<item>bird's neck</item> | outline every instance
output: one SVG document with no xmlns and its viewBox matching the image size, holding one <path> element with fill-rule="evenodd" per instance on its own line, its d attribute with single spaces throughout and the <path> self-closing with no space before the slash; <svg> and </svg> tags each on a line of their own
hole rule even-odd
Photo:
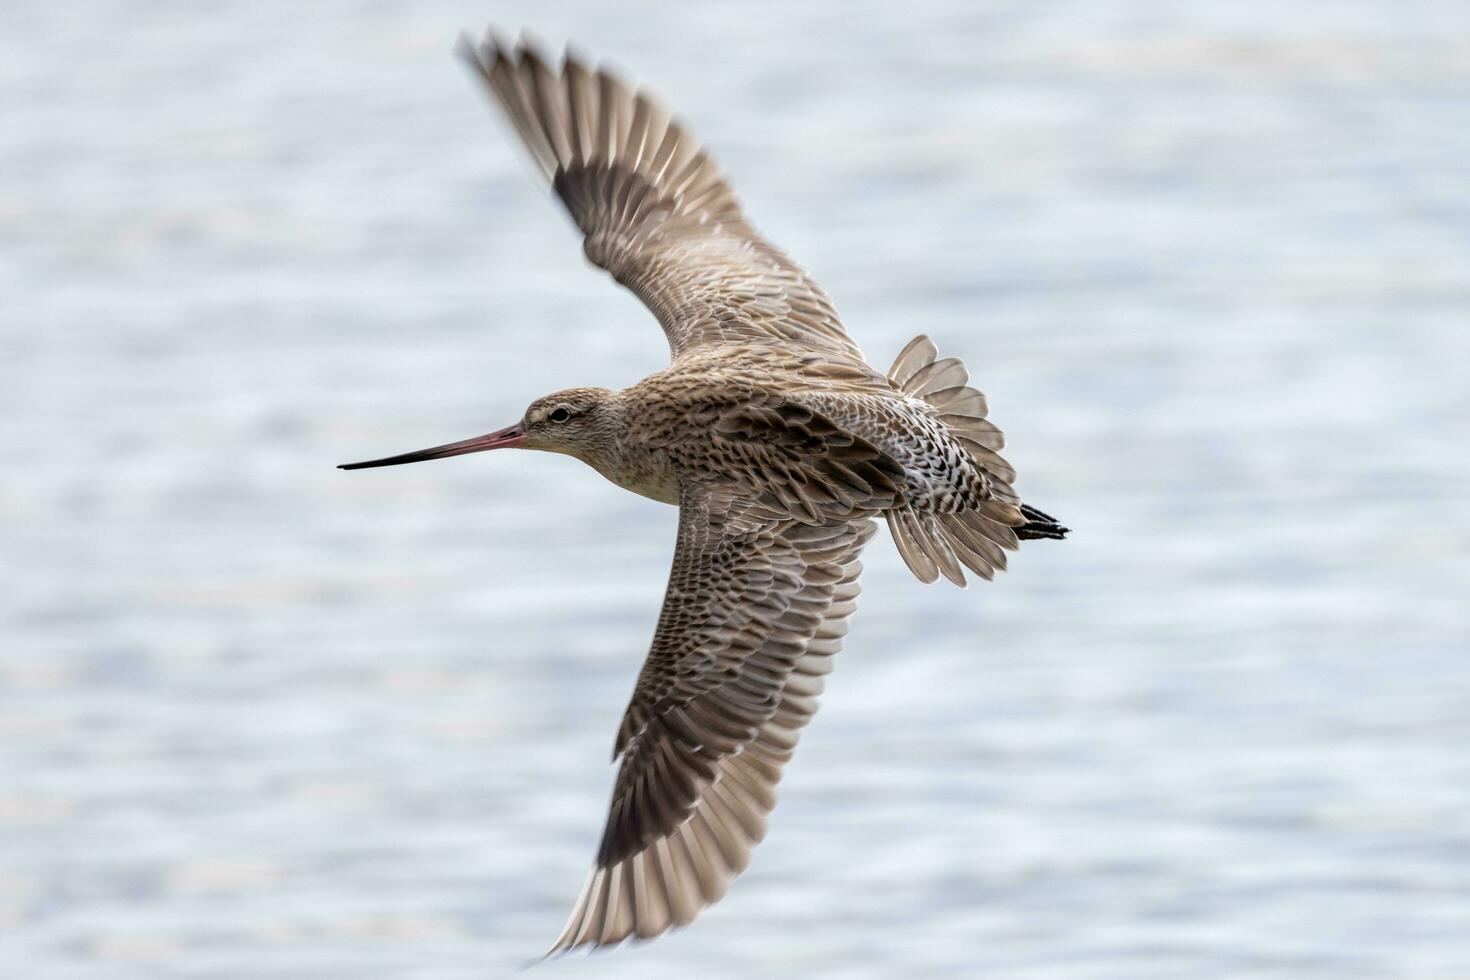
<svg viewBox="0 0 1470 980">
<path fill-rule="evenodd" d="M 663 452 L 642 447 L 634 447 L 623 441 L 610 444 L 597 454 L 580 457 L 611 482 L 641 496 L 671 504 L 677 504 L 679 497 L 677 475 L 672 462 Z"/>
</svg>

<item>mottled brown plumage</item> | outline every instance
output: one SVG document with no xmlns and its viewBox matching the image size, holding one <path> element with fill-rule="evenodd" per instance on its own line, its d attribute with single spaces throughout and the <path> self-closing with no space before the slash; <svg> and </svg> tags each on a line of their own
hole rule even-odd
<svg viewBox="0 0 1470 980">
<path fill-rule="evenodd" d="M 827 295 L 805 272 L 752 229 L 720 171 L 683 127 L 605 70 L 590 71 L 569 55 L 557 72 L 524 42 L 512 48 L 490 35 L 478 46 L 462 38 L 459 51 L 484 81 L 582 232 L 587 257 L 639 296 L 658 318 L 670 343 L 672 366 L 625 390 L 574 388 L 536 400 L 517 424 L 484 437 L 352 467 L 410 462 L 507 445 L 578 456 L 619 486 L 680 507 L 679 530 L 664 608 L 613 749 L 621 763 L 596 864 L 554 951 L 658 935 L 720 898 L 762 836 L 781 771 L 812 713 L 858 595 L 859 554 L 883 516 L 906 563 L 921 580 L 965 583 L 964 568 L 989 579 L 1023 537 L 1061 537 L 1065 530 L 1015 495 L 1015 472 L 998 454 L 1004 441 L 962 365 L 921 336 L 907 346 L 886 376 L 873 370 L 844 330 Z"/>
</svg>

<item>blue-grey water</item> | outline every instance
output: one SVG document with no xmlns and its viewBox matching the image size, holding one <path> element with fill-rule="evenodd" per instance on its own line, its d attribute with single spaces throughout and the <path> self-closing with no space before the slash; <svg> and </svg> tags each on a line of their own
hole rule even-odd
<svg viewBox="0 0 1470 980">
<path fill-rule="evenodd" d="M 600 4 L 497 2 L 147 3 L 7 3 L 0 46 L 0 977 L 11 978 L 481 978 L 505 975 L 545 948 L 560 926 L 595 848 L 611 781 L 607 751 L 660 604 L 675 515 L 560 457 L 509 452 L 390 470 L 343 474 L 332 464 L 458 439 L 512 422 L 532 397 L 569 384 L 628 384 L 666 363 L 663 339 L 638 303 L 583 264 L 577 239 L 449 50 L 457 30 L 494 19 L 606 54 L 677 107 L 720 156 L 758 225 L 817 273 L 880 368 L 918 331 L 966 359 L 1006 431 L 1025 495 L 1076 529 L 1070 542 L 1029 544 L 1001 580 L 963 592 L 915 583 L 884 539 L 874 545 L 856 625 L 751 870 L 693 927 L 651 945 L 538 967 L 545 977 L 1470 977 L 1470 5 L 1445 2 Z"/>
</svg>

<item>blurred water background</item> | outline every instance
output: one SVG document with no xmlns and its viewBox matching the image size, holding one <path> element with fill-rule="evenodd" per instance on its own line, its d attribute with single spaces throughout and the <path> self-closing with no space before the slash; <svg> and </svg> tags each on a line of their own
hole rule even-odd
<svg viewBox="0 0 1470 980">
<path fill-rule="evenodd" d="M 879 367 L 918 331 L 966 359 L 1007 434 L 1026 496 L 1076 529 L 1071 542 L 1028 545 L 1005 577 L 965 593 L 913 582 L 886 540 L 876 542 L 852 636 L 750 872 L 692 928 L 645 947 L 538 967 L 544 977 L 1470 977 L 1470 512 L 1470 124 L 1470 5 L 1446 2 L 598 4 L 503 2 L 130 3 L 8 3 L 0 41 L 0 901 L 0 977 L 473 978 L 505 975 L 542 950 L 562 923 L 596 846 L 612 777 L 606 754 L 657 615 L 676 517 L 562 457 L 509 453 L 349 475 L 333 464 L 461 438 L 510 423 L 534 396 L 572 384 L 628 384 L 665 364 L 664 339 L 639 304 L 583 264 L 578 241 L 449 49 L 458 30 L 494 19 L 609 57 L 675 107 L 715 149 L 759 227 L 816 272 Z"/>
</svg>

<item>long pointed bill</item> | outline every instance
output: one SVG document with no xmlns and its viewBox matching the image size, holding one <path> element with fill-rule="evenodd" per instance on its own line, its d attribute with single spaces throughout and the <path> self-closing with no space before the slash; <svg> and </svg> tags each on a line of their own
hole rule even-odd
<svg viewBox="0 0 1470 980">
<path fill-rule="evenodd" d="M 522 425 L 518 424 L 478 437 L 437 447 L 375 460 L 339 465 L 339 469 L 348 470 L 405 464 L 495 449 L 519 446 L 524 442 L 525 434 Z"/>
</svg>

